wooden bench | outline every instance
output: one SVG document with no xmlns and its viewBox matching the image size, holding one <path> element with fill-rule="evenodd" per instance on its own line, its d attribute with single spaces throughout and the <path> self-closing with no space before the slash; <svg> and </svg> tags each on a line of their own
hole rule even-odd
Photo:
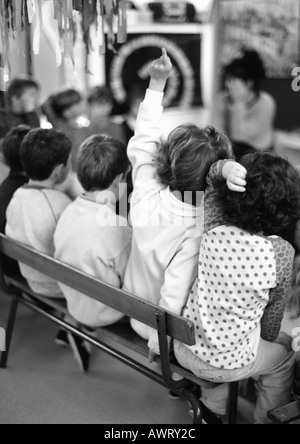
<svg viewBox="0 0 300 444">
<path fill-rule="evenodd" d="M 274 423 L 283 425 L 292 424 L 300 424 L 300 398 L 299 400 L 289 404 L 280 408 L 275 409 L 268 413 L 268 416 Z"/>
<path fill-rule="evenodd" d="M 195 385 L 208 388 L 216 387 L 217 385 L 200 379 L 179 365 L 174 358 L 170 358 L 168 336 L 189 346 L 196 345 L 195 329 L 194 324 L 185 318 L 168 313 L 161 308 L 106 284 L 71 267 L 0 235 L 0 284 L 3 291 L 12 298 L 6 333 L 6 352 L 2 353 L 0 368 L 6 368 L 19 302 L 20 303 L 40 314 L 46 318 L 69 331 L 151 379 L 176 393 L 191 404 L 194 414 L 194 424 L 202 424 L 202 410 L 199 398 L 195 393 Z M 142 362 L 149 353 L 147 342 L 140 338 L 131 328 L 129 323 L 120 323 L 107 328 L 99 329 L 99 340 L 87 334 L 83 328 L 76 328 L 65 321 L 64 316 L 67 312 L 66 304 L 35 294 L 22 279 L 5 275 L 3 269 L 3 265 L 8 257 L 27 265 L 48 276 L 82 293 L 91 298 L 115 309 L 127 316 L 135 319 L 158 331 L 160 350 L 160 367 L 148 365 Z M 233 383 L 230 390 L 229 411 L 229 424 L 236 424 L 239 383 Z M 173 372 L 182 376 L 183 380 L 176 382 L 173 378 Z M 134 352 L 134 357 L 128 356 L 128 350 Z"/>
</svg>

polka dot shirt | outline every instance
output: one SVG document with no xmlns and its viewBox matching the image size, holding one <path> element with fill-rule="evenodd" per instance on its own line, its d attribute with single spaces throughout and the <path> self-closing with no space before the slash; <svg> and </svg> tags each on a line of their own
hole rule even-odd
<svg viewBox="0 0 300 444">
<path fill-rule="evenodd" d="M 275 253 L 271 239 L 250 234 L 238 228 L 223 225 L 212 230 L 203 235 L 200 253 L 198 281 L 195 285 L 183 315 L 195 323 L 197 343 L 191 349 L 194 354 L 202 360 L 213 367 L 232 370 L 248 366 L 255 362 L 261 335 L 261 320 L 269 300 L 269 291 L 277 286 L 277 270 Z"/>
</svg>

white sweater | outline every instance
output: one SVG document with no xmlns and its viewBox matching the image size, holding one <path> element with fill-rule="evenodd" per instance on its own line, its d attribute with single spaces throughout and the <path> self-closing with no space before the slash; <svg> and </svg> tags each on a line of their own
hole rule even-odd
<svg viewBox="0 0 300 444">
<path fill-rule="evenodd" d="M 124 289 L 147 301 L 160 306 L 164 309 L 180 316 L 197 275 L 197 266 L 200 244 L 200 238 L 203 232 L 203 213 L 202 208 L 196 208 L 177 200 L 170 190 L 159 181 L 156 171 L 156 158 L 160 144 L 162 129 L 161 121 L 163 109 L 162 104 L 163 94 L 148 89 L 144 103 L 140 107 L 135 136 L 129 143 L 128 154 L 133 167 L 133 175 L 134 189 L 132 200 L 131 220 L 133 227 L 133 236 L 132 251 L 125 276 Z M 145 339 L 150 339 L 148 346 L 159 354 L 157 332 L 132 319 L 132 326 L 137 333 Z"/>
<path fill-rule="evenodd" d="M 274 145 L 274 124 L 276 113 L 276 104 L 273 98 L 265 92 L 261 92 L 258 99 L 248 106 L 244 104 L 230 104 L 227 95 L 223 94 L 218 97 L 217 114 L 217 120 L 215 126 L 227 132 L 233 142 L 244 142 L 260 150 L 266 150 L 270 148 Z"/>
<path fill-rule="evenodd" d="M 7 236 L 32 248 L 39 252 L 54 257 L 54 233 L 61 214 L 72 201 L 66 195 L 59 191 L 50 189 L 29 188 L 29 186 L 25 186 L 16 192 L 7 210 L 7 219 L 6 232 Z M 63 297 L 60 289 L 55 281 L 27 266 L 23 264 L 20 264 L 21 273 L 27 281 L 32 290 L 39 294 L 49 297 L 59 298 Z"/>
<path fill-rule="evenodd" d="M 55 258 L 89 275 L 118 288 L 122 288 L 124 274 L 131 248 L 131 229 L 126 226 L 127 221 L 116 215 L 116 207 L 112 201 L 104 205 L 80 197 L 69 206 L 60 219 L 55 235 Z M 85 325 L 92 327 L 101 327 L 114 324 L 124 317 L 124 315 L 64 285 L 59 284 L 61 289 L 67 300 L 70 313 L 77 320 Z"/>
</svg>

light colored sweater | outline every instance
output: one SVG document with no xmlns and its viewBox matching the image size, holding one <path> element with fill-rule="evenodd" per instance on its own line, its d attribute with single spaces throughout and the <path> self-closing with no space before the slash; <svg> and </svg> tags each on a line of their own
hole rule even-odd
<svg viewBox="0 0 300 444">
<path fill-rule="evenodd" d="M 258 98 L 249 105 L 241 104 L 230 104 L 227 94 L 223 94 L 218 98 L 217 109 L 217 119 L 215 123 L 216 127 L 224 131 L 228 134 L 232 141 L 246 143 L 259 150 L 266 150 L 274 146 L 274 124 L 276 113 L 276 105 L 274 100 L 268 93 L 261 92 Z"/>
<path fill-rule="evenodd" d="M 161 141 L 162 127 L 161 121 L 163 109 L 162 105 L 163 93 L 148 90 L 144 101 L 140 108 L 135 135 L 129 144 L 128 155 L 133 167 L 133 175 L 134 189 L 132 200 L 131 220 L 133 227 L 133 236 L 132 251 L 125 276 L 124 289 L 141 298 L 180 316 L 197 275 L 197 265 L 201 236 L 203 232 L 203 213 L 202 208 L 197 208 L 177 200 L 168 188 L 162 184 L 157 176 L 156 167 L 156 158 Z M 137 333 L 145 339 L 149 339 L 149 347 L 159 354 L 157 332 L 132 319 L 132 326 Z"/>
<path fill-rule="evenodd" d="M 59 221 L 55 235 L 55 258 L 89 275 L 118 288 L 122 287 L 125 270 L 131 250 L 131 229 L 127 226 L 127 221 L 116 215 L 116 207 L 112 200 L 104 205 L 80 197 L 69 206 Z M 92 327 L 101 327 L 114 324 L 122 319 L 124 315 L 62 284 L 59 284 L 61 289 L 67 300 L 70 313 L 74 318 L 83 324 Z"/>
<path fill-rule="evenodd" d="M 7 210 L 7 219 L 6 232 L 7 236 L 32 248 L 39 252 L 54 257 L 54 233 L 61 214 L 72 201 L 66 195 L 59 191 L 50 189 L 32 188 L 29 186 L 25 186 L 16 192 Z M 23 264 L 20 264 L 21 273 L 27 281 L 32 290 L 39 294 L 55 298 L 63 297 L 57 282 L 31 268 Z"/>
</svg>

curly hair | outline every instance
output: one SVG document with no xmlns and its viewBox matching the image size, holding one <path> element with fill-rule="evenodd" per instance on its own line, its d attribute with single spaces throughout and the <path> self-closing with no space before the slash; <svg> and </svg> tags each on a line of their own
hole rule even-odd
<svg viewBox="0 0 300 444">
<path fill-rule="evenodd" d="M 232 146 L 230 141 L 224 134 L 217 132 L 214 128 L 210 126 L 204 129 L 200 129 L 195 125 L 191 124 L 187 124 L 178 127 L 171 133 L 166 143 L 160 148 L 157 160 L 157 173 L 160 180 L 164 185 L 169 186 L 172 192 L 178 192 L 182 193 L 187 192 L 195 192 L 205 191 L 207 185 L 206 181 L 206 177 L 211 167 L 215 162 L 232 157 Z"/>
<path fill-rule="evenodd" d="M 224 182 L 217 184 L 216 189 L 216 197 L 223 211 L 227 223 L 248 231 L 255 234 L 260 233 L 267 235 L 280 235 L 285 231 L 289 229 L 295 229 L 300 217 L 300 181 L 299 174 L 286 159 L 271 153 L 259 152 L 253 154 L 249 154 L 243 157 L 240 162 L 247 169 L 247 187 L 245 193 L 239 193 L 230 191 Z"/>
</svg>

